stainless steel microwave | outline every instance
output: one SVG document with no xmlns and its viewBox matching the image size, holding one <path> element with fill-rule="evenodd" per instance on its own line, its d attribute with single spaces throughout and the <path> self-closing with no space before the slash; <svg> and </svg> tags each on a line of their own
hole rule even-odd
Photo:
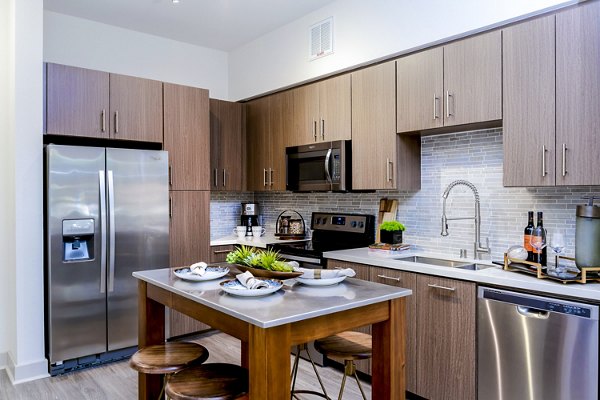
<svg viewBox="0 0 600 400">
<path fill-rule="evenodd" d="M 326 142 L 286 148 L 286 189 L 293 191 L 349 191 L 351 187 L 351 141 L 341 141 Z"/>
</svg>

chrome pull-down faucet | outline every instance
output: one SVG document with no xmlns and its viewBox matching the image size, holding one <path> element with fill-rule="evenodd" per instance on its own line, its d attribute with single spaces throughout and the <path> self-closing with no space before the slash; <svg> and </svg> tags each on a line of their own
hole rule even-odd
<svg viewBox="0 0 600 400">
<path fill-rule="evenodd" d="M 456 180 L 449 184 L 442 195 L 443 199 L 442 226 L 441 236 L 448 236 L 448 221 L 453 220 L 458 220 L 473 219 L 475 224 L 474 255 L 476 259 L 481 259 L 481 253 L 490 253 L 489 238 L 486 241 L 486 246 L 482 246 L 480 235 L 480 227 L 481 223 L 480 210 L 480 200 L 478 192 L 475 186 L 471 182 L 464 180 Z M 456 217 L 448 218 L 446 215 L 446 201 L 451 190 L 458 185 L 463 185 L 469 187 L 473 192 L 475 199 L 475 215 L 472 217 Z"/>
</svg>

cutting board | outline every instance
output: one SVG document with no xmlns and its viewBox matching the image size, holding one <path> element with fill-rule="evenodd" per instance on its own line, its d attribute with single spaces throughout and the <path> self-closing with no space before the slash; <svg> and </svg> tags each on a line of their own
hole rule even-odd
<svg viewBox="0 0 600 400">
<path fill-rule="evenodd" d="M 395 199 L 390 200 L 390 199 L 385 198 L 380 199 L 378 217 L 377 222 L 378 226 L 385 221 L 390 221 L 396 219 L 396 214 L 398 205 L 398 201 Z M 380 242 L 380 233 L 378 228 L 376 231 L 376 242 Z"/>
</svg>

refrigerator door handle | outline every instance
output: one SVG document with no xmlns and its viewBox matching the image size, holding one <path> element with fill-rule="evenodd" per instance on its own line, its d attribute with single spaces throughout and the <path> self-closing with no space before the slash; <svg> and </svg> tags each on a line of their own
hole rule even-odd
<svg viewBox="0 0 600 400">
<path fill-rule="evenodd" d="M 106 289 L 106 218 L 106 191 L 105 174 L 104 170 L 98 170 L 99 183 L 100 227 L 100 243 L 101 247 L 100 252 L 100 293 L 105 293 Z"/>
<path fill-rule="evenodd" d="M 109 237 L 108 241 L 109 245 L 109 267 L 108 288 L 108 292 L 114 292 L 115 259 L 115 220 L 114 197 L 114 192 L 113 171 L 109 169 L 107 173 L 108 187 L 108 213 L 109 221 L 108 226 Z"/>
</svg>

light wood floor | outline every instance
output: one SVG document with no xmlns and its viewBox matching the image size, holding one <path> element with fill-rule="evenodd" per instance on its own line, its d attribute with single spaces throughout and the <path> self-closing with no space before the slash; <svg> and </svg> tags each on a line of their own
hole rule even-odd
<svg viewBox="0 0 600 400">
<path fill-rule="evenodd" d="M 137 373 L 128 367 L 127 361 L 123 361 L 55 377 L 47 378 L 12 386 L 5 371 L 0 371 L 0 399 L 5 400 L 137 400 Z M 210 356 L 207 362 L 223 362 L 239 364 L 239 341 L 223 333 L 209 333 L 193 339 L 208 348 L 210 352 Z M 337 396 L 342 378 L 342 373 L 332 368 L 323 368 L 317 367 L 330 397 L 337 399 Z M 317 390 L 319 386 L 311 366 L 307 361 L 301 360 L 299 375 L 296 385 L 296 389 Z M 346 400 L 357 400 L 362 399 L 355 380 L 348 378 L 343 398 Z M 362 380 L 362 385 L 369 399 L 371 392 L 370 385 Z M 309 400 L 318 397 L 307 395 L 299 395 L 299 398 Z"/>
</svg>

